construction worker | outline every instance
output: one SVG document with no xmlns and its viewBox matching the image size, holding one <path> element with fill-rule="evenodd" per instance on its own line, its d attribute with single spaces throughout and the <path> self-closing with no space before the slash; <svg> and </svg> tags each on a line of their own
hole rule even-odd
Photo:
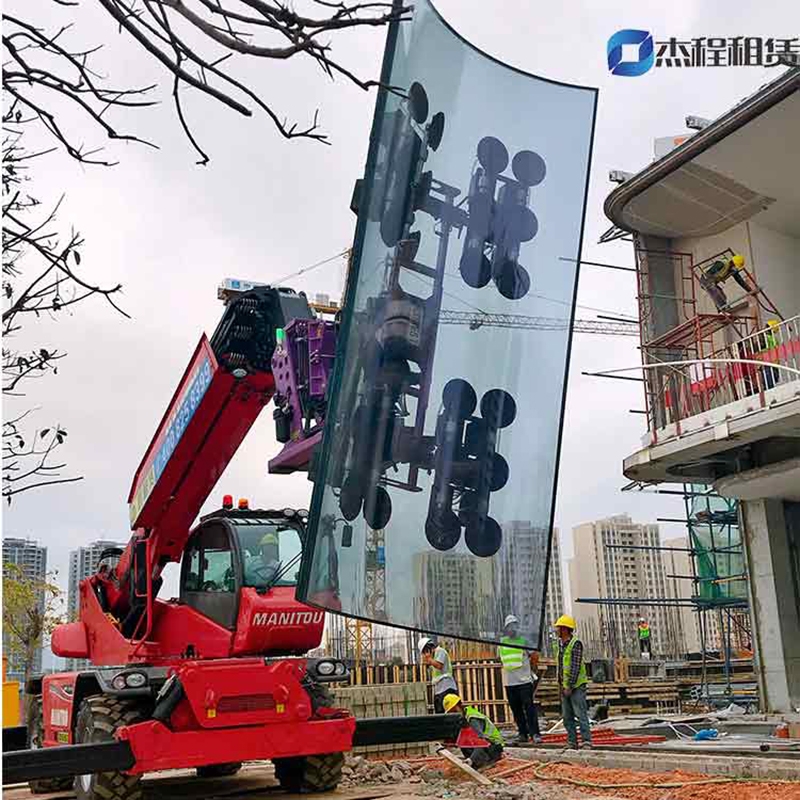
<svg viewBox="0 0 800 800">
<path fill-rule="evenodd" d="M 738 253 L 728 258 L 727 256 L 716 260 L 700 271 L 699 281 L 701 285 L 709 295 L 718 310 L 722 310 L 729 304 L 725 293 L 721 287 L 732 276 L 738 285 L 746 292 L 750 292 L 751 288 L 744 272 L 745 258 Z"/>
<path fill-rule="evenodd" d="M 539 653 L 531 649 L 526 639 L 519 634 L 519 619 L 511 613 L 504 620 L 504 632 L 498 652 L 502 667 L 503 682 L 507 699 L 512 711 L 518 730 L 518 736 L 513 743 L 525 743 L 532 739 L 537 743 L 542 742 L 534 700 L 535 687 L 538 682 L 537 672 Z"/>
<path fill-rule="evenodd" d="M 579 727 L 584 747 L 591 747 L 591 737 L 586 694 L 586 688 L 588 681 L 586 669 L 583 659 L 583 644 L 575 635 L 576 622 L 571 616 L 561 615 L 554 625 L 558 636 L 558 643 L 554 650 L 554 657 L 556 661 L 558 682 L 561 692 L 562 716 L 568 739 L 568 749 L 578 749 L 577 727 Z"/>
<path fill-rule="evenodd" d="M 466 758 L 469 765 L 476 769 L 480 769 L 496 762 L 502 757 L 504 741 L 500 731 L 489 718 L 473 707 L 464 705 L 460 697 L 454 694 L 450 694 L 443 699 L 443 709 L 445 713 L 458 713 L 481 738 L 489 742 L 489 746 L 484 748 L 462 748 L 462 753 Z"/>
<path fill-rule="evenodd" d="M 778 334 L 779 332 L 780 320 L 776 319 L 771 319 L 767 321 L 767 326 L 762 335 L 757 337 L 760 347 L 760 351 L 764 353 L 767 361 L 772 361 L 777 358 Z M 764 378 L 764 390 L 772 389 L 779 381 L 779 371 L 771 366 L 763 366 L 762 371 Z"/>
<path fill-rule="evenodd" d="M 279 572 L 282 564 L 280 557 L 279 537 L 275 532 L 269 531 L 260 539 L 258 553 L 247 561 L 245 567 L 245 580 L 250 585 L 265 585 L 271 582 Z"/>
<path fill-rule="evenodd" d="M 444 700 L 449 695 L 458 695 L 457 686 L 453 676 L 452 664 L 448 651 L 442 646 L 437 644 L 430 637 L 421 637 L 418 644 L 423 664 L 431 666 L 431 678 L 434 696 L 434 707 L 435 713 L 445 713 Z"/>
<path fill-rule="evenodd" d="M 652 657 L 651 642 L 651 631 L 649 625 L 644 618 L 640 618 L 638 624 L 637 628 L 640 652 L 640 655 L 644 658 L 650 659 Z"/>
</svg>

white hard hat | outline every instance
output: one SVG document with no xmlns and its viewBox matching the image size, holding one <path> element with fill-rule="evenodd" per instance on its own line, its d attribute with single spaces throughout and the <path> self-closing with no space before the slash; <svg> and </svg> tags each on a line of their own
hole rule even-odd
<svg viewBox="0 0 800 800">
<path fill-rule="evenodd" d="M 423 636 L 419 638 L 417 645 L 419 652 L 422 653 L 426 647 L 434 644 L 434 640 L 429 637 Z"/>
<path fill-rule="evenodd" d="M 519 620 L 514 614 L 510 614 L 505 618 L 504 625 L 506 627 L 512 624 L 519 624 Z"/>
</svg>

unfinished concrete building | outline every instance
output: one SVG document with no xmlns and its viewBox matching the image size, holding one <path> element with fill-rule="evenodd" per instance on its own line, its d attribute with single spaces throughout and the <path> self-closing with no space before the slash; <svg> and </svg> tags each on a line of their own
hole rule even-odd
<svg viewBox="0 0 800 800">
<path fill-rule="evenodd" d="M 761 702 L 765 710 L 787 712 L 800 707 L 800 251 L 800 165 L 796 144 L 800 130 L 800 68 L 791 68 L 620 185 L 606 198 L 605 212 L 614 225 L 603 240 L 625 233 L 633 240 L 636 258 L 647 427 L 639 449 L 624 459 L 623 474 L 637 484 L 687 483 L 707 485 L 724 497 L 738 499 L 746 556 L 747 583 Z"/>
</svg>

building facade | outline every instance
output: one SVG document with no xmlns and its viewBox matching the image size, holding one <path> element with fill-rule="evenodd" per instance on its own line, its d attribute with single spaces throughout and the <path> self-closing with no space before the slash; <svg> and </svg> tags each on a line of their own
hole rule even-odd
<svg viewBox="0 0 800 800">
<path fill-rule="evenodd" d="M 681 653 L 684 644 L 680 641 L 678 620 L 675 608 L 666 604 L 650 604 L 646 601 L 667 598 L 667 579 L 661 552 L 660 532 L 657 525 L 635 523 L 626 513 L 573 527 L 574 555 L 570 567 L 572 606 L 581 637 L 592 657 L 639 656 L 637 627 L 639 619 L 644 617 L 650 625 L 653 656 L 673 657 Z M 606 603 L 582 603 L 578 599 L 610 601 Z"/>
<path fill-rule="evenodd" d="M 20 568 L 25 577 L 44 581 L 47 573 L 47 548 L 32 540 L 7 537 L 3 539 L 3 565 L 13 564 Z M 24 676 L 24 662 L 18 657 L 13 655 L 9 657 L 7 673 L 9 680 L 22 680 Z M 31 669 L 35 674 L 42 671 L 42 648 L 36 651 Z M 5 654 L 9 652 L 7 641 L 4 633 L 3 642 L 3 647 Z M 43 611 L 45 600 L 42 593 L 39 603 Z"/>
<path fill-rule="evenodd" d="M 70 552 L 67 606 L 67 617 L 69 621 L 77 620 L 80 608 L 80 596 L 79 589 L 81 581 L 95 573 L 97 569 L 102 552 L 108 548 L 115 548 L 124 549 L 126 544 L 112 541 L 98 540 L 86 546 L 82 546 Z M 85 659 L 66 659 L 66 668 L 71 671 L 85 668 L 90 663 Z"/>
<path fill-rule="evenodd" d="M 740 525 L 745 546 L 749 601 L 761 705 L 768 712 L 789 712 L 800 706 L 800 435 L 800 285 L 797 255 L 800 250 L 800 160 L 787 156 L 780 142 L 793 140 L 800 123 L 800 67 L 786 70 L 647 167 L 626 179 L 605 201 L 605 211 L 615 230 L 634 242 L 647 428 L 639 448 L 623 460 L 623 472 L 630 481 L 651 485 L 659 483 L 697 483 L 709 485 L 722 497 L 739 500 Z"/>
</svg>

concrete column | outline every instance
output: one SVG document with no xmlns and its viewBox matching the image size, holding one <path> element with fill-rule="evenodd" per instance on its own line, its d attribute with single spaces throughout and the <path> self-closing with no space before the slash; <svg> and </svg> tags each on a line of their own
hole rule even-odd
<svg viewBox="0 0 800 800">
<path fill-rule="evenodd" d="M 795 530 L 794 504 L 776 500 L 741 501 L 741 507 L 744 525 L 744 539 L 748 562 L 751 618 L 753 631 L 756 665 L 762 709 L 769 712 L 794 712 L 800 705 L 800 602 L 793 565 L 797 550 L 789 542 L 800 542 L 800 530 Z"/>
</svg>

